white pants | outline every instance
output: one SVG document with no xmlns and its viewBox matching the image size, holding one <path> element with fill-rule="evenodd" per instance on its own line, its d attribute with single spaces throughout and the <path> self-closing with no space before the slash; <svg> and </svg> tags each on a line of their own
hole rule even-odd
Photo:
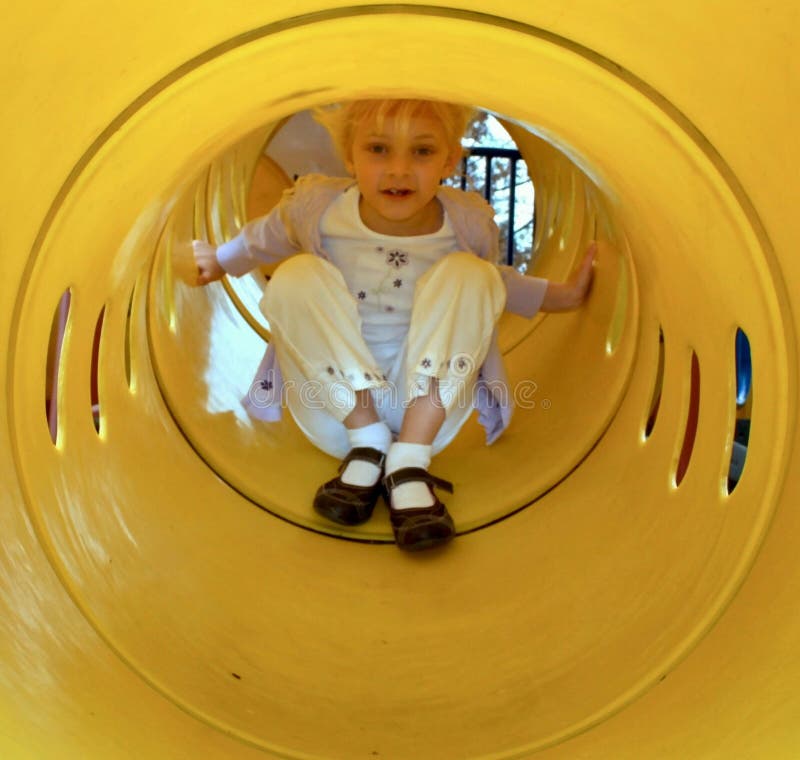
<svg viewBox="0 0 800 760">
<path fill-rule="evenodd" d="M 432 445 L 434 455 L 446 447 L 454 438 L 473 410 L 473 390 L 506 300 L 505 286 L 495 266 L 470 253 L 451 253 L 429 268 L 416 284 L 409 330 L 402 345 L 386 352 L 378 348 L 372 353 L 363 338 L 357 304 L 349 292 L 341 273 L 332 263 L 312 254 L 297 254 L 279 265 L 265 290 L 260 306 L 268 321 L 283 379 L 286 403 L 301 431 L 316 446 L 334 457 L 342 458 L 351 447 L 343 420 L 355 409 L 355 391 L 370 388 L 377 413 L 398 434 L 408 401 L 429 394 L 433 377 L 439 380 L 439 395 L 447 416 Z"/>
</svg>

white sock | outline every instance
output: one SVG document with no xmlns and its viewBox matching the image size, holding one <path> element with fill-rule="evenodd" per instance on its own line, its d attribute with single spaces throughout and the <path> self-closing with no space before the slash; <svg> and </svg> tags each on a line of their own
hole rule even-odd
<svg viewBox="0 0 800 760">
<path fill-rule="evenodd" d="M 389 449 L 386 461 L 386 474 L 391 473 L 406 467 L 420 467 L 426 470 L 430 464 L 432 447 L 428 445 L 400 442 L 394 442 Z M 392 506 L 397 509 L 432 506 L 434 502 L 430 489 L 425 482 L 407 482 L 392 489 L 391 494 Z"/>
<path fill-rule="evenodd" d="M 358 447 L 370 447 L 385 453 L 389 450 L 392 439 L 392 434 L 387 424 L 381 420 L 362 427 L 348 430 L 348 436 L 351 449 Z M 352 460 L 341 475 L 341 480 L 349 485 L 366 486 L 371 486 L 375 484 L 381 475 L 381 469 L 373 463 L 360 460 Z"/>
</svg>

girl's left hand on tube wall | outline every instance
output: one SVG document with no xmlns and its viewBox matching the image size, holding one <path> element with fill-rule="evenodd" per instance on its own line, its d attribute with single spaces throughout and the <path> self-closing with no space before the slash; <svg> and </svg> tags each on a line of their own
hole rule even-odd
<svg viewBox="0 0 800 760">
<path fill-rule="evenodd" d="M 584 303 L 590 290 L 593 278 L 593 268 L 597 250 L 597 243 L 592 241 L 578 266 L 574 269 L 567 281 L 562 283 L 549 282 L 541 307 L 543 312 L 559 312 L 577 309 Z"/>
<path fill-rule="evenodd" d="M 571 275 L 567 283 L 572 288 L 573 294 L 574 309 L 582 304 L 588 294 L 593 278 L 593 266 L 597 251 L 597 243 L 593 240 L 588 247 L 586 252 L 581 262 Z"/>
</svg>

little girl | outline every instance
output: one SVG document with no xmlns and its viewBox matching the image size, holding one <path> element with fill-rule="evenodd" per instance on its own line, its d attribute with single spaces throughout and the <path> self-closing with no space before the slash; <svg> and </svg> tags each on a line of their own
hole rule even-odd
<svg viewBox="0 0 800 760">
<path fill-rule="evenodd" d="M 228 274 L 240 276 L 260 265 L 285 258 L 267 285 L 260 305 L 273 335 L 247 403 L 252 413 L 263 419 L 277 419 L 284 400 L 304 435 L 316 446 L 341 460 L 338 476 L 319 487 L 312 505 L 317 512 L 336 523 L 354 525 L 368 520 L 380 495 L 384 494 L 398 547 L 412 552 L 444 543 L 455 535 L 453 520 L 433 489 L 453 490 L 451 484 L 427 472 L 432 457 L 453 440 L 475 407 L 491 444 L 510 423 L 510 398 L 494 329 L 504 309 L 530 318 L 538 311 L 563 311 L 579 307 L 592 281 L 593 244 L 567 283 L 559 284 L 521 274 L 511 267 L 496 265 L 499 238 L 492 209 L 481 197 L 439 184 L 453 173 L 462 156 L 461 140 L 472 109 L 441 102 L 414 100 L 362 100 L 319 111 L 316 117 L 327 127 L 351 177 L 302 176 L 268 215 L 248 223 L 237 237 L 217 248 L 197 240 L 193 246 L 202 286 Z"/>
</svg>

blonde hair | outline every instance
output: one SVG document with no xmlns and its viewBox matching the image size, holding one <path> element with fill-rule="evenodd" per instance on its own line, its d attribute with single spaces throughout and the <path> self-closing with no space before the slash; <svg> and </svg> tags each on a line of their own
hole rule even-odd
<svg viewBox="0 0 800 760">
<path fill-rule="evenodd" d="M 444 130 L 448 144 L 460 150 L 460 140 L 474 116 L 474 108 L 440 101 L 408 99 L 366 99 L 351 101 L 315 109 L 313 113 L 314 118 L 326 128 L 330 134 L 339 157 L 346 163 L 350 160 L 350 152 L 352 147 L 356 125 L 363 121 L 374 122 L 379 130 L 382 129 L 384 120 L 389 117 L 396 118 L 400 133 L 408 131 L 412 118 L 421 114 L 429 115 L 439 120 Z"/>
</svg>

